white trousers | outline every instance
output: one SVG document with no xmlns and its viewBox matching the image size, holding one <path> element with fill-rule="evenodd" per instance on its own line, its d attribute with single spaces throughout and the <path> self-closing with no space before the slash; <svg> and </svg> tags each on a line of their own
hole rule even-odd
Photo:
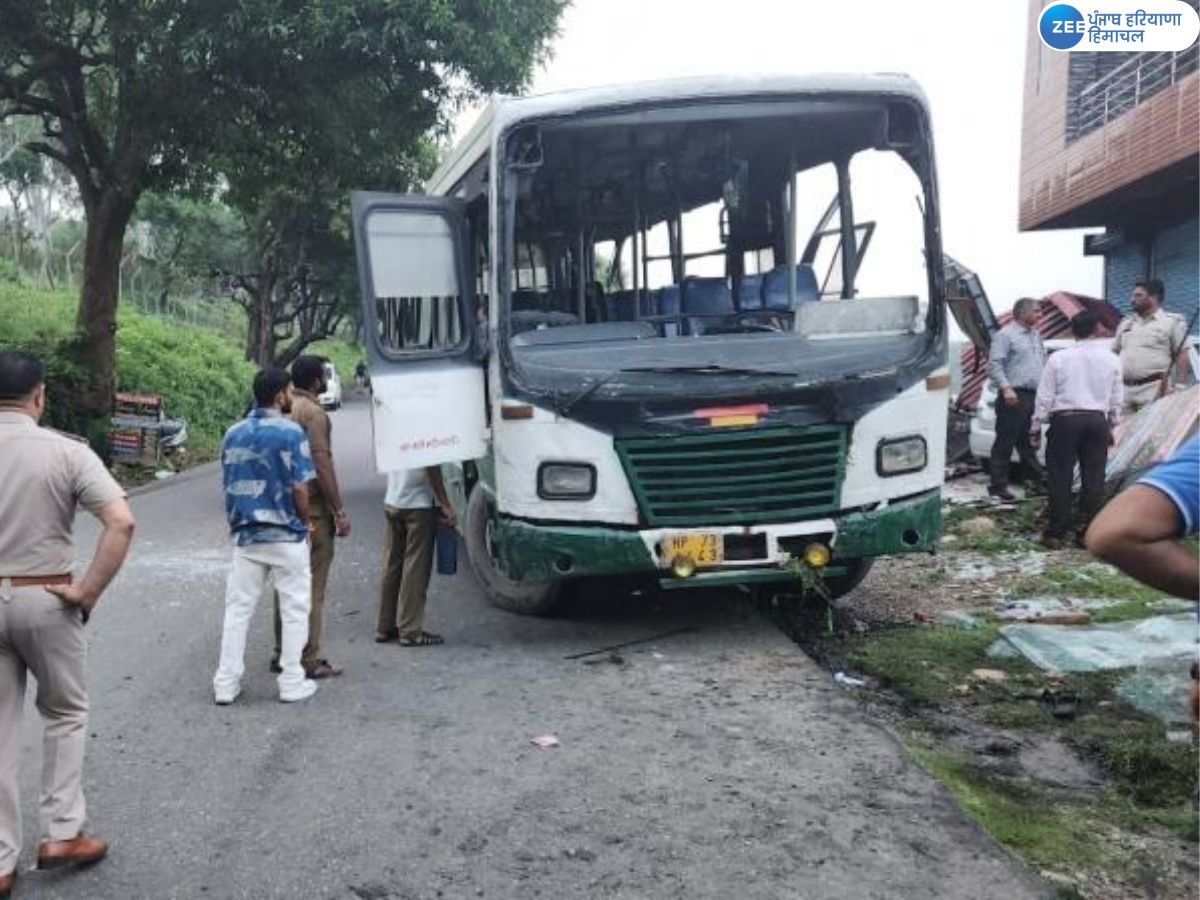
<svg viewBox="0 0 1200 900">
<path fill-rule="evenodd" d="M 278 594 L 282 633 L 280 663 L 282 671 L 277 680 L 281 695 L 295 692 L 304 682 L 305 674 L 301 664 L 301 653 L 308 636 L 308 620 L 311 601 L 311 578 L 308 541 L 235 545 L 232 567 L 227 583 L 225 615 L 219 666 L 212 682 L 216 696 L 231 696 L 237 692 L 244 672 L 244 655 L 249 625 L 258 602 L 266 593 L 269 578 Z"/>
</svg>

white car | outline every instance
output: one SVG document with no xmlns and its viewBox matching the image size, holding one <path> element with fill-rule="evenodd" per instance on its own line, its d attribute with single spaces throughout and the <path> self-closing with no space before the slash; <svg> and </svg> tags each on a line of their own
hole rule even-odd
<svg viewBox="0 0 1200 900">
<path fill-rule="evenodd" d="M 336 410 L 342 406 L 343 394 L 341 382 L 335 367 L 332 362 L 324 362 L 324 372 L 326 384 L 326 389 L 318 398 L 320 404 L 324 409 Z"/>
</svg>

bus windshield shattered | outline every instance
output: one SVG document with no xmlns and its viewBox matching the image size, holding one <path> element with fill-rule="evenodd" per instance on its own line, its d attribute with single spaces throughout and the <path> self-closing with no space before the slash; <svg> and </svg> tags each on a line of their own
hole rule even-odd
<svg viewBox="0 0 1200 900">
<path fill-rule="evenodd" d="M 749 397 L 825 388 L 847 381 L 877 383 L 879 397 L 933 365 L 943 351 L 945 328 L 940 292 L 940 251 L 930 134 L 920 107 L 898 97 L 815 97 L 617 109 L 520 124 L 505 135 L 500 180 L 500 336 L 513 388 L 562 410 L 592 403 L 650 400 L 679 393 L 685 377 L 694 392 L 714 397 Z"/>
</svg>

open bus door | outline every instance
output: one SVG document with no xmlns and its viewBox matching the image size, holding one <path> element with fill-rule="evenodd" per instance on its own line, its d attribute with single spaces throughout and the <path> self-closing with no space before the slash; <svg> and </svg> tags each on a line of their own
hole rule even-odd
<svg viewBox="0 0 1200 900">
<path fill-rule="evenodd" d="M 483 368 L 474 355 L 475 319 L 463 207 L 459 201 L 441 197 L 358 192 L 352 194 L 352 216 L 362 302 L 365 350 L 371 363 L 372 415 L 376 469 L 382 473 L 481 458 L 489 452 Z"/>
<path fill-rule="evenodd" d="M 947 304 L 960 329 L 975 347 L 978 353 L 985 353 L 989 350 L 992 336 L 1000 327 L 983 287 L 977 275 L 950 256 L 943 254 L 943 262 Z"/>
</svg>

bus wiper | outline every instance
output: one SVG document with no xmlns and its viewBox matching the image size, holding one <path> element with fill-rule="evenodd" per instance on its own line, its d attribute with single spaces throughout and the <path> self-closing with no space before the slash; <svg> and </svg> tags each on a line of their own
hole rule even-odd
<svg viewBox="0 0 1200 900">
<path fill-rule="evenodd" d="M 625 372 L 704 374 L 727 374 L 782 377 L 791 378 L 797 377 L 794 373 L 741 367 L 730 367 L 713 364 L 693 366 L 638 367 L 621 370 Z"/>
<path fill-rule="evenodd" d="M 609 383 L 623 373 L 637 370 L 627 369 L 616 369 L 598 378 L 559 407 L 557 411 L 559 415 L 566 417 L 574 407 L 595 393 L 598 389 Z"/>
<path fill-rule="evenodd" d="M 623 368 L 611 371 L 593 381 L 586 387 L 557 408 L 559 415 L 567 416 L 572 409 L 622 374 L 636 373 L 744 375 L 790 378 L 798 377 L 793 373 L 738 367 L 728 367 L 712 364 L 699 366 L 666 366 L 662 367 L 648 366 Z"/>
</svg>

